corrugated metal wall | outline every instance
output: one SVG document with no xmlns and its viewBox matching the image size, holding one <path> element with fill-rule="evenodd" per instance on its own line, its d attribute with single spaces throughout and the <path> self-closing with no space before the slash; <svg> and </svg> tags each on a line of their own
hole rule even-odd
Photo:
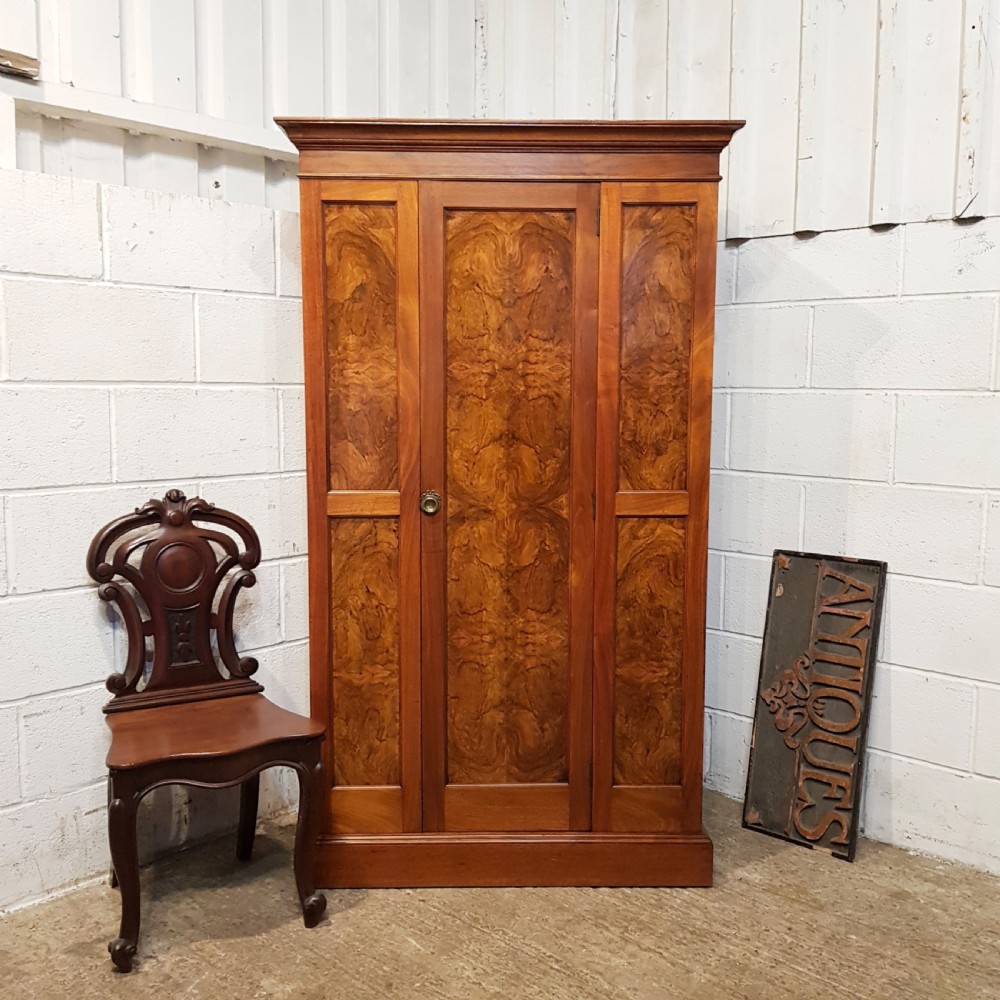
<svg viewBox="0 0 1000 1000">
<path fill-rule="evenodd" d="M 269 123 L 274 114 L 414 117 L 585 118 L 735 117 L 749 120 L 726 159 L 722 235 L 737 238 L 1000 213 L 1000 0 L 168 0 L 2 0 L 0 39 L 34 37 L 43 83 L 0 78 L 0 89 L 18 102 L 18 166 L 146 186 L 290 207 L 295 202 L 288 147 Z"/>
</svg>

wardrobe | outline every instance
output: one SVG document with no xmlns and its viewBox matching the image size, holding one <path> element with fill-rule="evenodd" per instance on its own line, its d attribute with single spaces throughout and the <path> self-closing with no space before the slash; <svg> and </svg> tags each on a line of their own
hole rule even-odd
<svg viewBox="0 0 1000 1000">
<path fill-rule="evenodd" d="M 326 724 L 327 796 L 318 853 L 318 882 L 326 886 L 582 885 L 710 885 L 713 847 L 702 828 L 703 677 L 713 333 L 719 156 L 742 122 L 494 122 L 284 119 L 278 122 L 300 151 L 312 715 Z"/>
</svg>

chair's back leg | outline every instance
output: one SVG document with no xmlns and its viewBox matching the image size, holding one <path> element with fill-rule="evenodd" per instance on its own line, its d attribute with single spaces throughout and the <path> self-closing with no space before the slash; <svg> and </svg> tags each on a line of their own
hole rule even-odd
<svg viewBox="0 0 1000 1000">
<path fill-rule="evenodd" d="M 109 951 L 116 967 L 123 973 L 130 972 L 137 945 L 140 923 L 140 887 L 137 842 L 136 817 L 141 791 L 132 775 L 127 772 L 112 772 L 109 777 L 109 804 L 108 808 L 109 838 L 113 868 L 119 884 L 122 908 L 119 938 L 109 944 Z"/>
<path fill-rule="evenodd" d="M 242 861 L 249 861 L 252 855 L 254 842 L 258 810 L 260 776 L 259 773 L 241 783 L 240 812 L 237 840 L 237 858 Z"/>
</svg>

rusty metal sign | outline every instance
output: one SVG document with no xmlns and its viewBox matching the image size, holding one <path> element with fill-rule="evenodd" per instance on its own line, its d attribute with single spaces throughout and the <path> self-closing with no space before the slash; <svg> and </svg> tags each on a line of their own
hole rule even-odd
<svg viewBox="0 0 1000 1000">
<path fill-rule="evenodd" d="M 866 741 L 872 681 L 887 568 L 886 563 L 777 550 L 773 560 L 743 817 L 743 826 L 853 861 L 856 846 L 863 759 Z"/>
</svg>

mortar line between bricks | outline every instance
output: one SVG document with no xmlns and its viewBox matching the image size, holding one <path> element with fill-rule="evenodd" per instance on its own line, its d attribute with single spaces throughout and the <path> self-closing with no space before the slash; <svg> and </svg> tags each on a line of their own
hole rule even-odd
<svg viewBox="0 0 1000 1000">
<path fill-rule="evenodd" d="M 302 296 L 250 289 L 236 289 L 207 286 L 146 283 L 120 279 L 106 280 L 99 276 L 58 275 L 27 271 L 0 271 L 0 279 L 15 281 L 35 281 L 159 292 L 170 294 L 188 293 L 250 298 L 272 301 L 301 301 Z M 717 311 L 762 308 L 791 308 L 818 305 L 847 305 L 860 302 L 882 302 L 921 301 L 956 298 L 993 298 L 1000 292 L 1000 288 L 981 288 L 974 289 L 896 294 L 891 293 L 847 295 L 824 297 L 810 297 L 799 299 L 782 298 L 723 302 L 715 304 Z M 736 272 L 738 282 L 738 265 Z"/>
<path fill-rule="evenodd" d="M 751 311 L 760 310 L 772 311 L 802 309 L 817 306 L 867 304 L 888 304 L 906 302 L 946 301 L 956 299 L 994 299 L 1000 292 L 1000 287 L 986 287 L 977 289 L 922 292 L 912 292 L 899 295 L 892 293 L 841 295 L 843 296 L 765 299 L 736 302 L 716 302 L 715 312 Z"/>
<path fill-rule="evenodd" d="M 6 382 L 9 378 L 9 349 L 7 331 L 6 309 L 4 302 L 4 292 L 2 282 L 0 282 L 0 382 Z"/>
<path fill-rule="evenodd" d="M 861 487 L 882 487 L 887 490 L 908 489 L 939 493 L 951 493 L 969 495 L 978 495 L 993 487 L 979 485 L 973 486 L 958 484 L 924 483 L 916 481 L 898 480 L 893 483 L 884 480 L 865 479 L 858 477 L 836 477 L 811 474 L 735 468 L 710 470 L 717 476 L 730 476 L 742 478 L 753 478 L 763 481 L 772 479 L 788 483 L 800 482 L 807 483 L 823 483 L 853 485 Z"/>
<path fill-rule="evenodd" d="M 748 723 L 752 723 L 753 721 L 752 717 L 743 715 L 726 709 L 712 708 L 706 707 L 706 711 L 709 711 L 716 715 L 718 715 Z"/>
<path fill-rule="evenodd" d="M 9 906 L 0 906 L 0 917 L 10 915 L 31 907 L 57 899 L 81 889 L 92 887 L 107 881 L 108 873 L 104 872 L 94 875 L 89 875 L 77 881 L 73 881 L 51 890 L 43 890 L 40 894 L 32 895 Z"/>
<path fill-rule="evenodd" d="M 995 391 L 998 387 L 998 378 L 1000 378 L 1000 374 L 998 374 L 998 366 L 1000 366 L 1000 351 L 998 351 L 998 341 L 1000 341 L 1000 296 L 998 296 L 995 304 L 993 334 L 991 348 L 990 388 Z"/>
<path fill-rule="evenodd" d="M 980 538 L 978 567 L 977 568 L 977 582 L 982 585 L 986 586 L 986 562 L 987 556 L 988 534 L 989 512 L 991 499 L 988 491 L 984 495 L 981 530 Z"/>
<path fill-rule="evenodd" d="M 0 598 L 8 593 L 11 576 L 12 560 L 12 549 L 13 533 L 8 521 L 6 495 L 0 495 L 0 542 L 2 542 L 5 559 L 4 579 L 0 583 L 4 587 L 0 592 Z"/>
<path fill-rule="evenodd" d="M 192 294 L 191 299 L 193 346 L 193 370 L 194 382 L 200 384 L 202 381 L 201 364 L 200 307 L 198 294 Z"/>
<path fill-rule="evenodd" d="M 116 482 L 118 473 L 117 450 L 115 393 L 109 390 L 108 395 L 109 433 L 109 444 L 110 452 L 109 456 L 110 464 L 110 476 L 112 484 Z"/>
<path fill-rule="evenodd" d="M 99 284 L 111 284 L 111 264 L 109 239 L 108 200 L 105 184 L 98 184 L 96 193 L 98 212 L 98 235 L 101 243 L 102 275 Z"/>
<path fill-rule="evenodd" d="M 811 296 L 799 298 L 784 297 L 771 299 L 758 299 L 718 303 L 716 309 L 728 311 L 735 309 L 770 308 L 790 308 L 814 305 L 849 305 L 855 303 L 870 303 L 874 302 L 891 303 L 914 301 L 946 300 L 956 298 L 990 298 L 1000 293 L 1000 287 L 988 286 L 979 288 L 925 292 L 912 292 L 900 294 L 880 292 L 876 294 L 846 294 L 838 296 Z"/>
<path fill-rule="evenodd" d="M 0 607 L 6 602 L 15 603 L 19 600 L 26 600 L 43 597 L 54 596 L 65 596 L 87 592 L 93 590 L 97 584 L 91 582 L 82 583 L 40 590 L 25 590 L 0 594 Z M 262 569 L 280 565 L 289 561 L 301 562 L 307 558 L 308 552 L 299 552 L 288 555 L 283 555 L 263 557 L 257 567 Z"/>
<path fill-rule="evenodd" d="M 9 708 L 20 709 L 71 695 L 81 695 L 105 689 L 105 682 L 99 679 L 83 684 L 78 684 L 37 692 L 19 697 L 0 701 L 0 709 Z M 264 656 L 285 650 L 308 646 L 308 637 L 283 640 L 261 646 L 247 647 L 241 650 L 241 655 Z"/>
<path fill-rule="evenodd" d="M 890 659 L 880 657 L 876 659 L 877 669 L 881 667 L 905 671 L 929 677 L 991 690 L 1000 690 L 1000 680 L 996 681 L 951 673 L 920 666 L 898 662 Z M 732 629 L 721 629 L 709 628 L 705 630 L 721 639 L 751 640 L 759 645 L 764 639 L 760 634 L 740 632 Z"/>
<path fill-rule="evenodd" d="M 85 684 L 78 684 L 55 690 L 47 690 L 0 702 L 0 707 L 14 707 L 19 709 L 55 700 L 68 694 L 82 695 L 106 689 L 103 680 L 95 680 Z"/>
<path fill-rule="evenodd" d="M 277 403 L 278 455 L 278 464 L 280 469 L 284 470 L 285 466 L 285 449 L 284 422 L 284 389 L 276 388 Z"/>
<path fill-rule="evenodd" d="M 762 636 L 753 636 L 743 633 L 733 632 L 720 628 L 710 626 L 706 628 L 706 634 L 712 634 L 722 638 L 730 637 L 743 639 L 750 638 L 754 639 L 758 644 L 762 642 Z"/>
<path fill-rule="evenodd" d="M 922 583 L 927 583 L 949 587 L 980 591 L 988 594 L 992 593 L 996 594 L 1000 593 L 1000 587 L 993 585 L 964 581 L 938 576 L 922 576 L 911 573 L 905 573 L 893 571 L 890 565 L 889 578 Z M 770 561 L 770 556 L 766 554 L 741 550 L 711 550 L 715 552 L 720 552 L 727 557 L 733 556 L 750 557 Z"/>
<path fill-rule="evenodd" d="M 725 406 L 722 418 L 724 422 L 722 440 L 722 462 L 723 468 L 729 469 L 729 450 L 732 445 L 733 423 L 733 403 L 732 396 L 727 392 L 722 392 L 722 397 L 725 402 Z"/>
<path fill-rule="evenodd" d="M 97 492 L 108 489 L 122 490 L 132 488 L 168 489 L 178 480 L 212 483 L 239 480 L 257 481 L 299 477 L 304 476 L 305 469 L 295 469 L 255 473 L 239 473 L 223 475 L 215 474 L 161 477 L 138 480 L 73 484 L 55 484 L 46 486 L 18 487 L 4 488 L 4 495 L 13 497 L 18 496 L 49 495 Z"/>
<path fill-rule="evenodd" d="M 93 381 L 67 379 L 65 380 L 9 380 L 0 384 L 0 388 L 23 390 L 64 390 L 68 388 L 78 388 L 84 390 L 142 390 L 228 392 L 267 391 L 275 389 L 303 389 L 303 382 L 197 382 L 191 381 L 155 382 L 117 381 L 112 379 Z"/>
<path fill-rule="evenodd" d="M 918 763 L 938 771 L 962 778 L 974 778 L 1000 784 L 1000 778 L 994 776 L 975 773 L 970 770 L 963 770 L 924 759 L 910 756 L 874 747 L 868 747 L 868 753 L 887 758 L 908 762 Z"/>
<path fill-rule="evenodd" d="M 888 393 L 895 393 L 908 396 L 922 396 L 995 399 L 997 395 L 987 387 L 953 389 L 949 388 L 877 386 L 853 387 L 849 386 L 769 387 L 715 385 L 716 391 L 724 391 L 742 395 L 763 395 L 786 396 L 797 395 L 812 399 L 819 395 L 842 396 L 884 396 Z"/>
<path fill-rule="evenodd" d="M 100 779 L 89 781 L 79 785 L 71 787 L 56 793 L 35 796 L 24 798 L 18 802 L 0 806 L 0 815 L 11 813 L 26 806 L 51 802 L 57 802 L 68 795 L 87 790 L 100 790 L 106 786 L 106 776 Z M 0 913 L 5 912 L 0 908 Z"/>
<path fill-rule="evenodd" d="M 880 657 L 876 661 L 878 669 L 888 669 L 894 671 L 901 671 L 932 679 L 946 681 L 953 684 L 971 687 L 984 687 L 1000 689 L 1000 681 L 982 680 L 964 675 L 955 674 L 920 666 L 896 662 Z"/>
<path fill-rule="evenodd" d="M 897 297 L 902 297 L 904 293 L 905 283 L 906 253 L 907 224 L 903 224 L 901 228 L 898 253 L 898 262 L 897 271 L 898 275 L 897 292 Z"/>
<path fill-rule="evenodd" d="M 898 434 L 899 408 L 899 392 L 891 394 L 892 410 L 890 425 L 888 467 L 888 480 L 890 485 L 896 485 L 895 465 L 896 459 L 896 445 Z"/>
<path fill-rule="evenodd" d="M 229 289 L 210 286 L 180 285 L 157 283 L 147 283 L 117 279 L 107 280 L 100 276 L 62 275 L 45 274 L 40 272 L 0 270 L 0 281 L 32 281 L 65 285 L 75 285 L 106 289 L 110 288 L 175 294 L 217 295 L 215 296 L 249 298 L 267 301 L 301 301 L 301 295 L 277 295 L 272 291 L 262 291 L 254 289 Z"/>
<path fill-rule="evenodd" d="M 970 772 L 975 773 L 977 743 L 978 724 L 979 716 L 979 687 L 974 685 L 972 695 L 972 721 L 970 729 L 969 764 L 969 768 Z"/>
<path fill-rule="evenodd" d="M 799 551 L 806 551 L 805 539 L 806 525 L 807 503 L 807 491 L 806 486 L 803 482 L 800 487 L 799 510 L 799 522 L 798 539 Z"/>
<path fill-rule="evenodd" d="M 721 556 L 719 560 L 720 566 L 719 589 L 720 593 L 719 600 L 719 617 L 720 631 L 724 623 L 724 611 L 726 604 L 726 584 L 727 570 L 725 557 Z"/>
<path fill-rule="evenodd" d="M 806 368 L 805 377 L 806 387 L 812 390 L 813 386 L 814 333 L 815 323 L 815 306 L 811 305 L 807 307 L 809 311 L 806 333 Z"/>
</svg>

